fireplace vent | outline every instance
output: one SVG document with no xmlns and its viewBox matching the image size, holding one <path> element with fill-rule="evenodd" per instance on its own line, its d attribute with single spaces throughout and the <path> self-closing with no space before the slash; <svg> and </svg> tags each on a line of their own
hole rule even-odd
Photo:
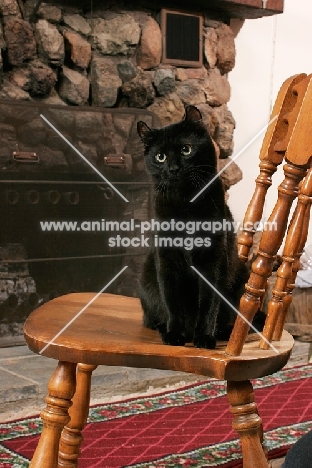
<svg viewBox="0 0 312 468">
<path fill-rule="evenodd" d="M 161 9 L 161 27 L 163 35 L 163 53 L 162 62 L 174 65 L 192 67 L 198 67 L 202 66 L 203 20 L 202 15 L 165 9 Z"/>
</svg>

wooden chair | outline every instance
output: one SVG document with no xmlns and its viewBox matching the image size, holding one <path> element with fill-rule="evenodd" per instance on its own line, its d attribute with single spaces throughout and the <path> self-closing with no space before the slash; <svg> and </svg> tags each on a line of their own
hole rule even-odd
<svg viewBox="0 0 312 468">
<path fill-rule="evenodd" d="M 157 332 L 144 328 L 139 299 L 102 293 L 91 303 L 94 293 L 75 293 L 56 298 L 37 309 L 28 318 L 24 327 L 26 341 L 32 351 L 59 361 L 56 369 L 49 382 L 46 408 L 41 413 L 43 424 L 42 434 L 31 464 L 31 468 L 77 467 L 83 428 L 86 422 L 89 406 L 91 373 L 99 365 L 141 367 L 182 371 L 208 376 L 227 381 L 227 393 L 234 419 L 233 426 L 238 432 L 241 440 L 244 468 L 262 468 L 270 466 L 263 446 L 262 423 L 255 403 L 251 379 L 258 378 L 278 371 L 287 363 L 294 343 L 292 336 L 283 330 L 285 315 L 290 300 L 300 255 L 306 240 L 312 191 L 312 171 L 308 169 L 312 152 L 310 135 L 312 110 L 312 88 L 311 77 L 303 74 L 290 78 L 283 84 L 276 101 L 260 154 L 260 174 L 256 181 L 256 188 L 245 219 L 245 228 L 239 239 L 239 251 L 241 258 L 247 260 L 254 233 L 254 224 L 261 219 L 266 191 L 270 185 L 272 175 L 285 157 L 287 162 L 284 167 L 285 177 L 278 189 L 278 200 L 269 221 L 277 222 L 277 231 L 264 230 L 260 244 L 258 255 L 252 266 L 252 272 L 240 304 L 240 312 L 228 343 L 218 343 L 215 350 L 197 349 L 192 346 L 176 347 L 162 344 Z M 248 334 L 249 326 L 245 320 L 251 322 L 261 303 L 272 268 L 274 260 L 287 228 L 287 220 L 292 202 L 295 198 L 299 200 L 290 224 L 281 267 L 279 268 L 262 340 L 255 334 Z M 274 349 L 269 344 L 273 341 Z"/>
</svg>

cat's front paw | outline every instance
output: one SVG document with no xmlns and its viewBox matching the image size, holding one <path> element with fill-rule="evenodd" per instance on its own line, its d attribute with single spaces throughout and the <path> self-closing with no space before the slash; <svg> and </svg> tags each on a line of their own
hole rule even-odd
<svg viewBox="0 0 312 468">
<path fill-rule="evenodd" d="M 177 333 L 173 332 L 167 332 L 162 334 L 162 340 L 164 344 L 176 346 L 184 346 L 186 342 L 186 337 Z"/>
<path fill-rule="evenodd" d="M 211 335 L 201 334 L 203 335 L 197 335 L 194 340 L 194 346 L 198 348 L 214 349 L 216 346 L 216 338 Z"/>
</svg>

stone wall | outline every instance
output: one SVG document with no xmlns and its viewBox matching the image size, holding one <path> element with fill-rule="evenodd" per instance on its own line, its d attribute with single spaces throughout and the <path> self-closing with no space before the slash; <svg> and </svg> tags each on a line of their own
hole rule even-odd
<svg viewBox="0 0 312 468">
<path fill-rule="evenodd" d="M 47 103 L 81 106 L 122 107 L 147 108 L 158 116 L 162 125 L 182 119 L 185 104 L 194 104 L 200 109 L 209 128 L 220 148 L 220 158 L 226 158 L 232 153 L 234 120 L 226 105 L 230 97 L 230 88 L 226 75 L 235 65 L 235 53 L 234 36 L 229 26 L 219 21 L 209 19 L 208 12 L 204 18 L 204 66 L 200 68 L 183 68 L 161 64 L 162 46 L 162 35 L 159 24 L 156 20 L 158 12 L 141 9 L 139 1 L 135 10 L 118 9 L 118 2 L 114 2 L 114 8 L 105 7 L 107 2 L 102 2 L 101 9 L 85 12 L 78 8 L 56 5 L 42 3 L 34 16 L 35 0 L 27 0 L 25 4 L 16 0 L 0 0 L 0 11 L 2 18 L 0 36 L 1 59 L 0 70 L 0 98 L 27 100 L 40 100 Z M 235 167 L 234 183 L 242 176 Z"/>
</svg>

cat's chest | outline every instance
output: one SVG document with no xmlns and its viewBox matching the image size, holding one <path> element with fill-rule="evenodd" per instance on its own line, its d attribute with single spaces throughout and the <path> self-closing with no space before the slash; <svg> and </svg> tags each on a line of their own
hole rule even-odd
<svg viewBox="0 0 312 468">
<path fill-rule="evenodd" d="M 164 220 L 170 220 L 173 218 L 176 220 L 185 221 L 185 222 L 193 220 L 205 220 L 207 217 L 207 204 L 203 203 L 191 203 L 189 199 L 181 198 L 175 198 L 167 200 L 160 199 L 156 200 L 155 207 L 155 214 L 157 219 Z"/>
</svg>

